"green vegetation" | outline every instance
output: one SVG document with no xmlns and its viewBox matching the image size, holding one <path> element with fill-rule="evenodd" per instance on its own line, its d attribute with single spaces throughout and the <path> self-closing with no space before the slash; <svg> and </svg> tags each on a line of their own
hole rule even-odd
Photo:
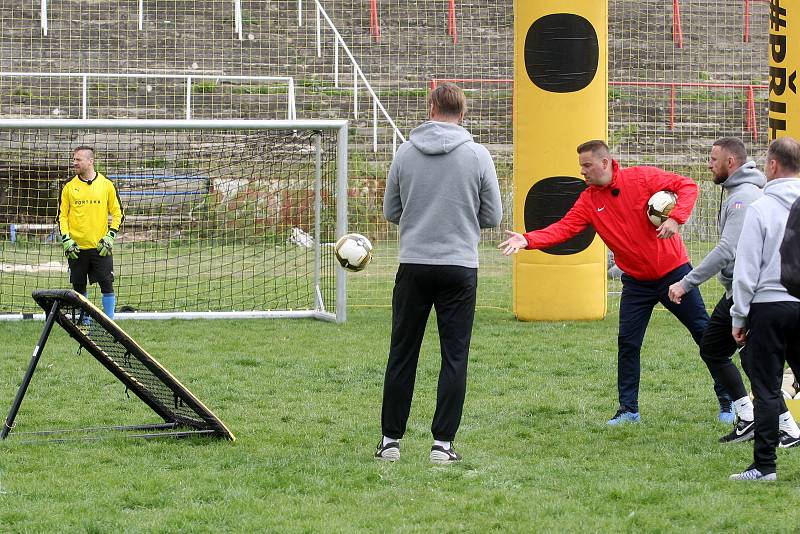
<svg viewBox="0 0 800 534">
<path fill-rule="evenodd" d="M 192 91 L 195 93 L 208 94 L 217 92 L 218 86 L 216 82 L 209 80 L 202 80 L 192 84 Z"/>
<path fill-rule="evenodd" d="M 235 94 L 249 94 L 247 95 L 258 94 L 262 95 L 269 94 L 288 94 L 288 87 L 284 86 L 258 85 L 252 86 L 242 85 L 244 86 L 234 86 L 231 91 Z"/>
<path fill-rule="evenodd" d="M 429 92 L 428 88 L 420 88 L 418 89 L 409 89 L 387 90 L 379 90 L 375 93 L 380 97 L 400 97 L 421 98 L 426 98 Z"/>
<path fill-rule="evenodd" d="M 336 87 L 331 83 L 326 81 L 313 79 L 300 79 L 295 81 L 296 87 L 306 88 L 308 93 L 329 96 L 352 96 L 353 89 L 351 83 L 340 83 L 340 87 Z M 380 99 L 390 99 L 401 98 L 424 99 L 429 94 L 429 88 L 426 86 L 417 88 L 375 89 L 376 96 Z M 509 89 L 501 89 L 492 85 L 474 88 L 466 86 L 465 91 L 471 99 L 480 99 L 482 95 L 488 94 L 493 99 L 513 99 L 513 91 Z"/>
<path fill-rule="evenodd" d="M 28 88 L 22 86 L 18 86 L 11 92 L 12 96 L 28 97 L 32 97 L 33 96 L 33 92 Z"/>
<path fill-rule="evenodd" d="M 678 97 L 680 101 L 697 102 L 742 102 L 746 100 L 747 96 L 743 90 L 732 90 L 730 89 L 724 90 L 709 88 L 711 89 L 702 89 L 695 91 L 681 91 Z"/>
<path fill-rule="evenodd" d="M 169 162 L 167 159 L 159 157 L 152 157 L 154 158 L 144 159 L 139 162 L 137 162 L 140 167 L 144 169 L 155 169 L 166 168 L 169 166 Z"/>
<path fill-rule="evenodd" d="M 399 463 L 378 463 L 370 457 L 378 437 L 383 373 L 389 337 L 390 311 L 353 309 L 344 325 L 302 320 L 124 322 L 120 325 L 212 409 L 237 435 L 237 443 L 201 439 L 142 441 L 121 439 L 31 445 L 19 434 L 1 444 L 0 507 L 4 531 L 317 532 L 556 532 L 765 531 L 793 531 L 799 519 L 795 507 L 800 458 L 793 450 L 778 450 L 779 480 L 776 484 L 744 484 L 727 481 L 728 475 L 749 465 L 753 444 L 719 445 L 716 438 L 728 429 L 715 421 L 716 405 L 707 373 L 684 329 L 665 311 L 655 312 L 644 346 L 641 395 L 642 425 L 609 429 L 604 423 L 615 409 L 616 316 L 594 323 L 519 323 L 506 312 L 478 311 L 473 339 L 467 402 L 456 444 L 465 459 L 452 467 L 432 467 L 427 460 L 439 360 L 434 318 L 422 349 L 414 402 Z M 47 344 L 13 432 L 159 421 L 104 369 L 57 327 Z M 5 356 L 0 363 L 0 400 L 9 407 L 43 323 L 0 323 Z"/>
<path fill-rule="evenodd" d="M 634 124 L 627 124 L 615 130 L 609 130 L 609 146 L 614 147 L 621 141 L 626 138 L 637 137 L 640 128 Z"/>
<path fill-rule="evenodd" d="M 314 94 L 319 94 L 327 96 L 347 96 L 352 95 L 353 92 L 352 89 L 342 88 L 321 88 L 317 87 L 310 92 Z"/>
<path fill-rule="evenodd" d="M 309 87 L 313 88 L 318 87 L 322 87 L 328 85 L 332 85 L 321 80 L 310 78 L 303 79 L 295 79 L 295 85 L 298 87 Z"/>
</svg>

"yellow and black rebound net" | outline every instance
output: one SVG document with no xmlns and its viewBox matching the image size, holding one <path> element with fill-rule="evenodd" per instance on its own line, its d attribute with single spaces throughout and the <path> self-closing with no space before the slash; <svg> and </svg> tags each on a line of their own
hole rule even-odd
<svg viewBox="0 0 800 534">
<path fill-rule="evenodd" d="M 93 356 L 126 387 L 163 419 L 163 423 L 101 428 L 79 429 L 89 431 L 114 430 L 141 431 L 135 437 L 147 437 L 206 435 L 234 441 L 235 437 L 220 419 L 198 399 L 165 368 L 141 347 L 126 333 L 88 300 L 74 290 L 42 290 L 33 292 L 34 301 L 47 313 L 46 322 L 26 372 L 0 435 L 0 439 L 5 439 L 14 426 L 14 421 L 53 325 L 57 323 L 88 352 Z M 54 435 L 77 430 L 48 430 L 25 433 L 37 435 Z"/>
</svg>

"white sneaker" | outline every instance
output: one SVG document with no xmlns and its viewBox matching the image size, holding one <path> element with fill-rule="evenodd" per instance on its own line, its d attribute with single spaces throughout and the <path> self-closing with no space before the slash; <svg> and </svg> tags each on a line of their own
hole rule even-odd
<svg viewBox="0 0 800 534">
<path fill-rule="evenodd" d="M 383 445 L 383 439 L 382 437 L 373 456 L 377 459 L 388 461 L 397 461 L 400 457 L 400 446 L 398 441 L 391 441 Z"/>
<path fill-rule="evenodd" d="M 775 472 L 765 474 L 753 467 L 751 467 L 741 473 L 733 474 L 728 477 L 732 480 L 751 481 L 761 481 L 768 482 L 777 480 L 777 476 Z"/>
<path fill-rule="evenodd" d="M 432 463 L 443 464 L 450 464 L 461 460 L 461 456 L 453 449 L 452 444 L 448 450 L 439 445 L 432 446 L 429 458 Z"/>
</svg>

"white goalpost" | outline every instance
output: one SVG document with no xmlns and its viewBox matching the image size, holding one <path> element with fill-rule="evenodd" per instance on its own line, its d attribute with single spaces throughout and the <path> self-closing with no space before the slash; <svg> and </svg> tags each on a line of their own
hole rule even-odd
<svg viewBox="0 0 800 534">
<path fill-rule="evenodd" d="M 114 182 L 126 215 L 113 250 L 118 319 L 309 317 L 338 322 L 346 320 L 346 276 L 334 258 L 332 244 L 347 231 L 347 196 L 348 124 L 343 120 L 133 120 L 29 119 L 0 121 L 0 321 L 42 317 L 31 297 L 32 290 L 70 288 L 56 217 L 61 187 L 74 174 L 70 168 L 72 149 L 82 144 L 95 147 L 96 169 Z M 90 285 L 89 300 L 99 300 L 99 290 Z"/>
</svg>

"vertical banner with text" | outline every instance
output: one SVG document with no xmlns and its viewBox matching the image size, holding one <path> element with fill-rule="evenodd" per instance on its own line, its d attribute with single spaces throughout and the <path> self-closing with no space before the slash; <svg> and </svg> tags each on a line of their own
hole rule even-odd
<svg viewBox="0 0 800 534">
<path fill-rule="evenodd" d="M 800 0 L 770 0 L 769 11 L 769 131 L 770 141 L 786 135 L 800 140 L 800 99 L 798 95 L 798 85 L 800 81 L 797 77 L 800 66 Z"/>
</svg>

